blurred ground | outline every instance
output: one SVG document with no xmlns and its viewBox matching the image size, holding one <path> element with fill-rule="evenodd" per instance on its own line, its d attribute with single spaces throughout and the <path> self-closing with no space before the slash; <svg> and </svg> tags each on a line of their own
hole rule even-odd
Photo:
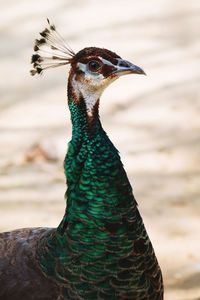
<svg viewBox="0 0 200 300">
<path fill-rule="evenodd" d="M 200 300 L 200 240 L 199 235 L 200 197 L 200 140 L 199 136 L 200 124 L 200 94 L 199 90 L 200 74 L 200 41 L 199 37 L 200 19 L 200 1 L 159 0 L 123 1 L 92 1 L 86 0 L 66 1 L 0 0 L 1 11 L 0 30 L 1 41 L 0 52 L 1 77 L 0 85 L 0 230 L 3 231 L 26 226 L 56 226 L 62 218 L 65 205 L 63 198 L 65 190 L 65 181 L 62 168 L 62 162 L 70 136 L 71 128 L 66 97 L 66 68 L 48 71 L 42 78 L 30 78 L 29 72 L 33 41 L 46 24 L 45 18 L 49 17 L 55 24 L 75 51 L 90 45 L 101 46 L 115 51 L 124 58 L 133 62 L 144 68 L 148 76 L 131 76 L 122 78 L 116 82 L 106 91 L 101 100 L 101 118 L 106 130 L 120 152 L 134 190 L 135 195 L 164 274 L 166 294 L 165 300 Z"/>
</svg>

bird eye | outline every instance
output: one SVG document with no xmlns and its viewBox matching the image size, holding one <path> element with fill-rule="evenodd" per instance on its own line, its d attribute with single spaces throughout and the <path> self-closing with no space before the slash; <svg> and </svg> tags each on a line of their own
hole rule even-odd
<svg viewBox="0 0 200 300">
<path fill-rule="evenodd" d="M 97 72 L 101 67 L 101 63 L 98 61 L 93 60 L 89 62 L 88 65 L 88 69 L 92 72 Z"/>
</svg>

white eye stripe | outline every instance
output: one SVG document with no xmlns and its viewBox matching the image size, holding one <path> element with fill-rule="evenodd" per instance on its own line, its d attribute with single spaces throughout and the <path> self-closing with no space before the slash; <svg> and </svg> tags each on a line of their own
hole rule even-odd
<svg viewBox="0 0 200 300">
<path fill-rule="evenodd" d="M 101 63 L 111 66 L 116 66 L 113 64 L 109 61 L 101 57 L 97 57 L 103 62 Z"/>
<path fill-rule="evenodd" d="M 87 64 L 82 63 L 78 62 L 77 65 L 79 69 L 80 70 L 84 72 L 84 74 L 87 70 Z M 115 65 L 109 61 L 101 57 L 97 57 L 102 61 L 103 64 L 115 67 L 117 66 Z"/>
</svg>

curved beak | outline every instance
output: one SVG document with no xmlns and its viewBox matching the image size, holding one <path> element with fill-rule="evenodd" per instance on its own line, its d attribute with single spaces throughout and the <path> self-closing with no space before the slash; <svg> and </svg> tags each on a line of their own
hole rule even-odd
<svg viewBox="0 0 200 300">
<path fill-rule="evenodd" d="M 139 66 L 135 65 L 128 61 L 122 59 L 118 59 L 118 64 L 114 67 L 116 68 L 113 73 L 114 74 L 116 74 L 120 76 L 128 74 L 137 74 L 146 75 L 146 74 Z"/>
</svg>

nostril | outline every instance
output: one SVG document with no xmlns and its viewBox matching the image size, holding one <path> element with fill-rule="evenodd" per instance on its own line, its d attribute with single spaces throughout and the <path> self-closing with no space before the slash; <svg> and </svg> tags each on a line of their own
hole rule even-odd
<svg viewBox="0 0 200 300">
<path fill-rule="evenodd" d="M 120 60 L 118 64 L 118 66 L 123 67 L 130 67 L 130 63 L 124 60 Z"/>
</svg>

